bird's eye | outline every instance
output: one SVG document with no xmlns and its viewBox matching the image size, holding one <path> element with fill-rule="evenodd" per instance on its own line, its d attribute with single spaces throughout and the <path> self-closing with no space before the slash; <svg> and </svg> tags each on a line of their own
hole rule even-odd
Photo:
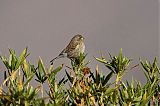
<svg viewBox="0 0 160 106">
<path fill-rule="evenodd" d="M 79 39 L 84 39 L 81 37 L 79 37 Z"/>
</svg>

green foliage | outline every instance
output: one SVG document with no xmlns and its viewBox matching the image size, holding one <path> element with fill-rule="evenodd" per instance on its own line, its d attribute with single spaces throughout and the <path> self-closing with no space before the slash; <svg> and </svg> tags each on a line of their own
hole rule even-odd
<svg viewBox="0 0 160 106">
<path fill-rule="evenodd" d="M 67 66 L 64 72 L 66 75 L 59 80 L 57 78 L 57 74 L 65 68 L 63 64 L 56 67 L 53 65 L 46 67 L 43 62 L 43 61 L 40 57 L 36 65 L 31 64 L 26 57 L 29 55 L 27 48 L 26 47 L 18 57 L 13 49 L 9 49 L 9 57 L 1 56 L 0 57 L 3 63 L 6 68 L 3 72 L 4 72 L 4 79 L 0 86 L 0 105 L 11 106 L 46 106 L 71 106 L 75 105 L 84 106 L 88 105 L 89 106 L 106 106 L 110 105 L 117 106 L 115 105 L 126 106 L 140 106 L 149 105 L 158 106 L 160 103 L 160 91 L 159 80 L 160 74 L 159 65 L 156 57 L 153 62 L 140 60 L 140 63 L 146 79 L 146 83 L 142 84 L 134 79 L 133 78 L 131 82 L 127 81 L 123 81 L 123 77 L 126 72 L 131 70 L 128 67 L 131 61 L 128 57 L 125 57 L 122 53 L 122 48 L 117 56 L 112 56 L 109 54 L 110 59 L 107 59 L 102 56 L 99 58 L 94 58 L 99 62 L 105 66 L 109 72 L 106 74 L 99 70 L 98 65 L 96 67 L 95 71 L 93 71 L 87 66 L 89 62 L 85 60 L 86 56 L 85 54 L 81 54 L 78 59 L 71 59 L 71 67 Z M 34 85 L 32 84 L 35 79 Z M 47 85 L 47 87 L 43 87 Z"/>
</svg>

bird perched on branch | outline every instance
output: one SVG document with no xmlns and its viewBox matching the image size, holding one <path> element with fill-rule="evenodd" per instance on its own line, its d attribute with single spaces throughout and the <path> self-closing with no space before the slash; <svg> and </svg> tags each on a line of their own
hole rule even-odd
<svg viewBox="0 0 160 106">
<path fill-rule="evenodd" d="M 68 58 L 72 60 L 72 59 L 76 59 L 80 56 L 81 52 L 83 54 L 85 49 L 84 38 L 83 36 L 78 34 L 79 35 L 76 35 L 74 36 L 66 47 L 67 48 L 64 48 L 60 54 L 49 62 L 52 64 L 53 64 L 54 60 L 61 58 L 67 57 Z"/>
</svg>

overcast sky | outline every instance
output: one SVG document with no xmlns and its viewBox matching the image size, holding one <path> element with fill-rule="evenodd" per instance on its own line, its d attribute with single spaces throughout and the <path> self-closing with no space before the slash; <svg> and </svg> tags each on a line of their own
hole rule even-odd
<svg viewBox="0 0 160 106">
<path fill-rule="evenodd" d="M 82 34 L 85 38 L 86 49 L 86 53 L 88 53 L 87 59 L 91 61 L 91 67 L 94 69 L 95 64 L 99 63 L 93 59 L 93 56 L 99 56 L 100 50 L 105 56 L 109 52 L 114 55 L 119 53 L 119 48 L 123 48 L 124 54 L 129 57 L 133 59 L 134 62 L 137 62 L 139 58 L 145 59 L 147 58 L 152 60 L 154 56 L 158 56 L 158 0 L 0 0 L 0 53 L 4 55 L 8 52 L 8 48 L 14 48 L 19 54 L 27 45 L 31 54 L 29 58 L 34 65 L 40 56 L 48 66 L 50 60 L 58 55 L 61 51 L 68 43 L 72 37 L 76 34 Z M 131 72 L 130 76 L 134 76 L 138 79 L 143 78 L 141 73 L 138 69 L 134 72 Z M 65 59 L 60 59 L 55 63 L 55 67 L 61 63 L 70 64 L 69 60 Z M 0 65 L 2 66 L 2 62 Z"/>
</svg>

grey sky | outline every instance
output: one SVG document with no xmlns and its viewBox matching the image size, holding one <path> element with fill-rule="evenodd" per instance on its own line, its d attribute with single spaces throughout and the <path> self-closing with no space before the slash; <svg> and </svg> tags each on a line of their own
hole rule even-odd
<svg viewBox="0 0 160 106">
<path fill-rule="evenodd" d="M 27 45 L 29 48 L 29 52 L 32 52 L 29 58 L 34 64 L 37 60 L 40 55 L 47 65 L 51 59 L 58 55 L 61 50 L 65 47 L 72 37 L 76 34 L 80 34 L 84 35 L 85 39 L 86 47 L 86 51 L 88 54 L 88 59 L 93 61 L 91 64 L 98 64 L 93 58 L 93 56 L 99 56 L 101 50 L 105 54 L 109 52 L 114 55 L 118 53 L 120 48 L 122 47 L 125 54 L 129 57 L 134 59 L 134 63 L 138 61 L 139 57 L 151 59 L 155 56 L 158 56 L 158 0 L 31 0 L 0 0 L 0 51 L 3 55 L 9 52 L 7 48 L 11 48 L 15 49 L 18 53 L 24 49 Z M 70 64 L 68 59 L 62 59 L 57 61 L 55 65 L 57 65 L 63 62 Z M 136 71 L 131 74 L 139 79 L 142 78 L 140 72 Z"/>
</svg>

